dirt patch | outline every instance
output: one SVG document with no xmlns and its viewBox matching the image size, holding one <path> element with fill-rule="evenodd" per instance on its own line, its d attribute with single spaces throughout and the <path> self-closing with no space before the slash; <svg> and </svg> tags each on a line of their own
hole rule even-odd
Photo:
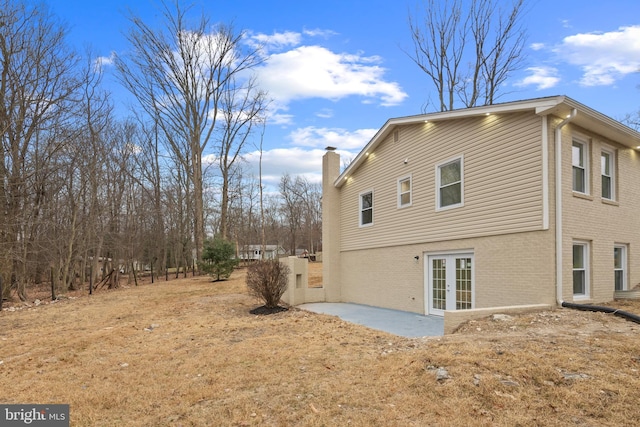
<svg viewBox="0 0 640 427">
<path fill-rule="evenodd" d="M 294 308 L 268 316 L 256 316 L 248 312 L 261 303 L 247 295 L 243 269 L 237 271 L 225 282 L 212 282 L 210 278 L 198 277 L 123 288 L 36 306 L 31 302 L 20 310 L 0 312 L 0 402 L 5 403 L 70 403 L 72 426 L 178 426 L 391 425 L 414 426 L 540 426 L 612 426 L 635 425 L 640 417 L 640 326 L 611 315 L 560 309 L 510 316 L 492 316 L 465 324 L 454 335 L 408 339 L 376 331 L 332 317 Z M 615 303 L 626 310 L 640 315 L 640 302 Z"/>
<path fill-rule="evenodd" d="M 278 313 L 289 310 L 288 309 L 288 308 L 280 306 L 274 307 L 268 307 L 263 305 L 263 306 L 258 307 L 251 310 L 250 311 L 251 314 L 258 315 L 268 315 Z"/>
</svg>

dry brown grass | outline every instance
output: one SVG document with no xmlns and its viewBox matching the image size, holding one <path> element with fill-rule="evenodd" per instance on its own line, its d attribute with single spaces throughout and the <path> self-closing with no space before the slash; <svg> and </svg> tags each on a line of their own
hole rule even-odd
<svg viewBox="0 0 640 427">
<path fill-rule="evenodd" d="M 73 426 L 208 426 L 219 425 L 328 426 L 345 425 L 368 426 L 465 426 L 472 425 L 503 426 L 603 426 L 634 425 L 640 417 L 640 326 L 610 315 L 561 310 L 519 316 L 508 322 L 485 320 L 471 322 L 454 335 L 438 338 L 406 339 L 347 323 L 334 317 L 295 310 L 268 316 L 253 316 L 248 311 L 260 304 L 246 295 L 242 271 L 235 272 L 229 281 L 213 283 L 206 277 L 184 279 L 97 293 L 92 296 L 0 314 L 0 403 L 69 403 Z M 451 378 L 437 381 L 436 368 L 445 367 Z M 627 303 L 624 309 L 640 313 L 639 303 Z"/>
</svg>

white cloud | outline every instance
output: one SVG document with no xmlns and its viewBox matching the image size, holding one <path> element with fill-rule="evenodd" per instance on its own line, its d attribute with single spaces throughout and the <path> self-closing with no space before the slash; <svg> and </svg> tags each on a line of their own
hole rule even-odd
<svg viewBox="0 0 640 427">
<path fill-rule="evenodd" d="M 294 118 L 293 114 L 287 114 L 278 112 L 274 112 L 268 115 L 267 124 L 279 125 L 284 126 L 293 124 Z"/>
<path fill-rule="evenodd" d="M 379 66 L 380 58 L 374 56 L 366 57 L 359 54 L 339 54 L 320 46 L 301 46 L 287 52 L 274 54 L 269 57 L 264 67 L 258 70 L 261 83 L 273 98 L 277 105 L 286 106 L 290 101 L 308 98 L 320 98 L 337 100 L 350 96 L 360 96 L 370 99 L 378 99 L 381 105 L 388 106 L 400 104 L 407 96 L 398 83 L 385 81 L 383 76 L 386 69 Z"/>
<path fill-rule="evenodd" d="M 334 146 L 342 150 L 360 150 L 370 141 L 377 131 L 377 129 L 359 129 L 352 132 L 338 128 L 328 128 L 306 127 L 294 130 L 288 137 L 294 146 L 323 148 L 327 146 Z"/>
<path fill-rule="evenodd" d="M 334 111 L 331 109 L 325 108 L 321 110 L 317 112 L 316 111 L 316 116 L 320 118 L 332 118 L 334 115 Z"/>
<path fill-rule="evenodd" d="M 306 35 L 312 37 L 319 37 L 328 38 L 333 36 L 338 35 L 338 33 L 331 30 L 315 29 L 310 30 L 306 29 L 302 32 Z"/>
<path fill-rule="evenodd" d="M 530 46 L 531 49 L 535 51 L 537 51 L 541 50 L 545 48 L 545 44 L 543 43 L 532 43 Z"/>
<path fill-rule="evenodd" d="M 298 32 L 286 31 L 287 32 L 274 33 L 270 35 L 261 33 L 255 34 L 250 33 L 248 38 L 249 42 L 252 46 L 262 46 L 266 51 L 279 50 L 288 47 L 296 46 L 300 44 L 303 36 Z"/>
<path fill-rule="evenodd" d="M 293 176 L 301 175 L 313 182 L 320 182 L 322 173 L 322 157 L 326 151 L 319 149 L 307 149 L 299 147 L 294 147 L 290 148 L 276 148 L 263 151 L 262 156 L 262 165 L 263 181 L 266 185 L 277 186 L 283 174 L 288 173 Z M 256 176 L 258 175 L 259 155 L 259 151 L 254 151 L 243 155 L 244 160 L 248 162 L 249 168 Z"/>
<path fill-rule="evenodd" d="M 537 90 L 541 90 L 551 88 L 557 85 L 561 79 L 557 76 L 558 70 L 552 67 L 530 67 L 525 70 L 530 73 L 530 75 L 515 83 L 515 86 L 522 87 L 535 85 Z"/>
<path fill-rule="evenodd" d="M 110 66 L 114 64 L 116 54 L 114 53 L 116 52 L 111 52 L 109 56 L 101 56 L 95 59 L 95 65 L 100 68 L 104 67 L 105 66 Z"/>
<path fill-rule="evenodd" d="M 556 53 L 570 63 L 581 67 L 583 71 L 583 76 L 579 83 L 585 86 L 610 85 L 628 74 L 640 71 L 640 26 L 630 26 L 628 27 L 621 27 L 616 31 L 601 33 L 582 33 L 566 37 L 560 46 L 555 49 Z"/>
<path fill-rule="evenodd" d="M 353 158 L 359 150 L 367 144 L 377 130 L 373 129 L 362 129 L 351 132 L 341 129 L 308 127 L 295 130 L 287 137 L 291 142 L 291 147 L 267 149 L 262 152 L 262 171 L 264 184 L 273 188 L 277 188 L 280 179 L 285 172 L 293 176 L 301 175 L 313 182 L 321 182 L 322 176 L 322 157 L 326 152 L 323 147 L 334 146 L 338 148 L 337 152 L 345 159 Z M 244 154 L 243 158 L 247 163 L 249 171 L 257 176 L 259 168 L 259 158 L 260 154 L 258 150 Z"/>
</svg>

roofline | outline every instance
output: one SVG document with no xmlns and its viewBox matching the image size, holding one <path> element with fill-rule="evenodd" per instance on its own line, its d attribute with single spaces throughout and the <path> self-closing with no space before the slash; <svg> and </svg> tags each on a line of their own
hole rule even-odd
<svg viewBox="0 0 640 427">
<path fill-rule="evenodd" d="M 578 110 L 578 118 L 573 122 L 587 129 L 595 129 L 600 134 L 630 148 L 638 149 L 640 145 L 640 133 L 609 117 L 566 96 L 561 95 L 549 97 L 540 98 L 455 110 L 394 118 L 387 120 L 344 171 L 339 176 L 333 184 L 337 187 L 341 187 L 349 176 L 362 164 L 370 153 L 398 126 L 423 122 L 430 122 L 502 113 L 511 113 L 523 111 L 532 111 L 541 116 L 552 114 L 564 117 L 574 109 Z M 625 143 L 627 138 L 630 143 Z"/>
</svg>

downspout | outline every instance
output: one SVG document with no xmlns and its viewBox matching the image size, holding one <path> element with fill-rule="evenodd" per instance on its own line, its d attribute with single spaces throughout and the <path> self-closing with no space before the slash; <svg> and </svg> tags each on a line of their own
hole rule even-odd
<svg viewBox="0 0 640 427">
<path fill-rule="evenodd" d="M 555 209 L 555 225 L 556 233 L 555 237 L 556 243 L 556 298 L 559 305 L 563 304 L 563 282 L 562 278 L 563 272 L 562 266 L 563 262 L 562 252 L 563 246 L 562 207 L 562 128 L 576 117 L 577 111 L 574 107 L 569 116 L 558 125 L 555 130 L 555 190 L 556 195 L 555 200 L 556 204 Z"/>
</svg>

